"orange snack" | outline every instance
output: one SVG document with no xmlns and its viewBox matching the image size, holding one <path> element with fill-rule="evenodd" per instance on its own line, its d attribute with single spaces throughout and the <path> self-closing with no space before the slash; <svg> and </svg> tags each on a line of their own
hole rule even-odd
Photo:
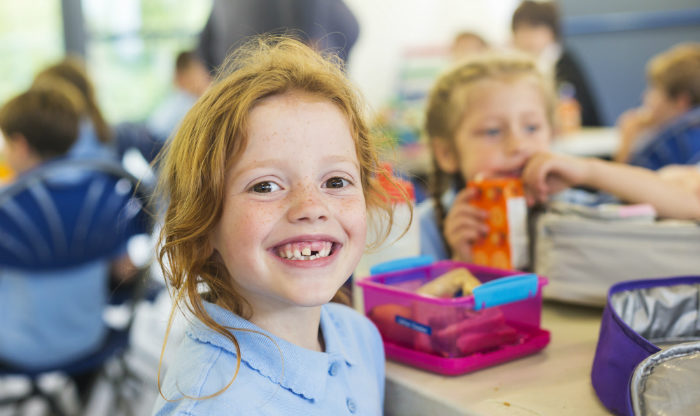
<svg viewBox="0 0 700 416">
<path fill-rule="evenodd" d="M 519 269 L 527 266 L 529 258 L 528 249 L 529 245 L 527 231 L 527 207 L 524 196 L 522 181 L 517 178 L 498 178 L 481 180 L 468 183 L 468 187 L 478 189 L 470 203 L 488 213 L 487 224 L 489 228 L 489 234 L 482 239 L 474 243 L 472 247 L 472 260 L 474 264 L 507 269 Z"/>
</svg>

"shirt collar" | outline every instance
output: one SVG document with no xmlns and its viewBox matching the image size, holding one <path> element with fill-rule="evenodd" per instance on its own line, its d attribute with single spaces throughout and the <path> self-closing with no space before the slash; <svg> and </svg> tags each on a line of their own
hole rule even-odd
<svg viewBox="0 0 700 416">
<path fill-rule="evenodd" d="M 321 325 L 326 352 L 318 352 L 303 348 L 282 339 L 225 309 L 211 303 L 203 302 L 206 310 L 217 323 L 230 328 L 237 328 L 232 331 L 238 341 L 241 352 L 241 361 L 271 381 L 308 399 L 315 400 L 323 396 L 331 362 L 343 361 L 349 366 L 354 365 L 344 346 L 344 336 L 339 329 L 339 323 L 325 305 L 321 310 Z M 235 356 L 236 349 L 229 339 L 208 327 L 197 319 L 189 327 L 187 332 L 190 337 L 226 350 Z"/>
<path fill-rule="evenodd" d="M 451 207 L 454 202 L 455 198 L 456 198 L 457 190 L 455 186 L 451 186 L 442 194 L 441 198 L 441 202 L 444 207 Z"/>
<path fill-rule="evenodd" d="M 556 64 L 562 55 L 563 51 L 562 46 L 558 43 L 554 43 L 547 46 L 539 55 L 537 59 L 537 63 L 538 69 L 542 72 L 547 75 L 555 75 L 555 70 Z"/>
</svg>

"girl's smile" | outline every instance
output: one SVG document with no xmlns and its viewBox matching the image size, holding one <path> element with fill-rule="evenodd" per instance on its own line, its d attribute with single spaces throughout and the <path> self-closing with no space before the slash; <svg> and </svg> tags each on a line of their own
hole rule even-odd
<svg viewBox="0 0 700 416">
<path fill-rule="evenodd" d="M 300 267 L 313 267 L 325 264 L 331 260 L 329 257 L 337 253 L 341 245 L 327 236 L 302 236 L 290 239 L 272 248 L 272 253 L 277 256 L 288 264 Z"/>
</svg>

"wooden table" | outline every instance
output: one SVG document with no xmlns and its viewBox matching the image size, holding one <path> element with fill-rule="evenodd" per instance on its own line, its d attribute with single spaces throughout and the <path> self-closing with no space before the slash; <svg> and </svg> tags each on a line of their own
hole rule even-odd
<svg viewBox="0 0 700 416">
<path fill-rule="evenodd" d="M 387 360 L 387 380 L 385 404 L 385 415 L 391 416 L 436 415 L 446 416 L 459 415 L 484 415 L 488 416 L 509 415 L 583 415 L 590 416 L 610 414 L 598 400 L 590 381 L 590 372 L 598 337 L 602 309 L 545 301 L 543 306 L 542 327 L 552 332 L 550 344 L 539 353 L 489 368 L 455 377 L 444 376 L 417 369 Z"/>
</svg>

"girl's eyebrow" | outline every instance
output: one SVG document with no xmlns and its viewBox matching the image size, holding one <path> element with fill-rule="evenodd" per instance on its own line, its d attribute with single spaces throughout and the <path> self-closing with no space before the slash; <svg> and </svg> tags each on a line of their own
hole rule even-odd
<svg viewBox="0 0 700 416">
<path fill-rule="evenodd" d="M 236 172 L 243 172 L 261 167 L 273 165 L 274 166 L 281 164 L 281 162 L 284 162 L 284 159 L 280 158 L 269 158 L 271 159 L 255 160 L 242 165 L 238 164 L 232 169 Z"/>
<path fill-rule="evenodd" d="M 524 111 L 523 112 L 522 114 L 526 116 L 534 115 L 538 115 L 542 114 L 542 112 L 538 110 L 533 109 Z"/>
<path fill-rule="evenodd" d="M 324 158 L 324 162 L 335 163 L 348 163 L 352 165 L 359 170 L 359 161 L 355 158 L 339 155 L 331 155 Z"/>
<path fill-rule="evenodd" d="M 291 163 L 297 163 L 296 160 L 289 158 L 268 158 L 270 159 L 255 160 L 243 165 L 238 165 L 234 167 L 233 171 L 237 174 L 262 167 L 271 166 L 278 166 Z M 359 163 L 356 158 L 339 155 L 329 155 L 322 159 L 324 163 L 332 164 L 335 163 L 346 163 L 350 164 L 355 168 L 359 170 Z"/>
</svg>

